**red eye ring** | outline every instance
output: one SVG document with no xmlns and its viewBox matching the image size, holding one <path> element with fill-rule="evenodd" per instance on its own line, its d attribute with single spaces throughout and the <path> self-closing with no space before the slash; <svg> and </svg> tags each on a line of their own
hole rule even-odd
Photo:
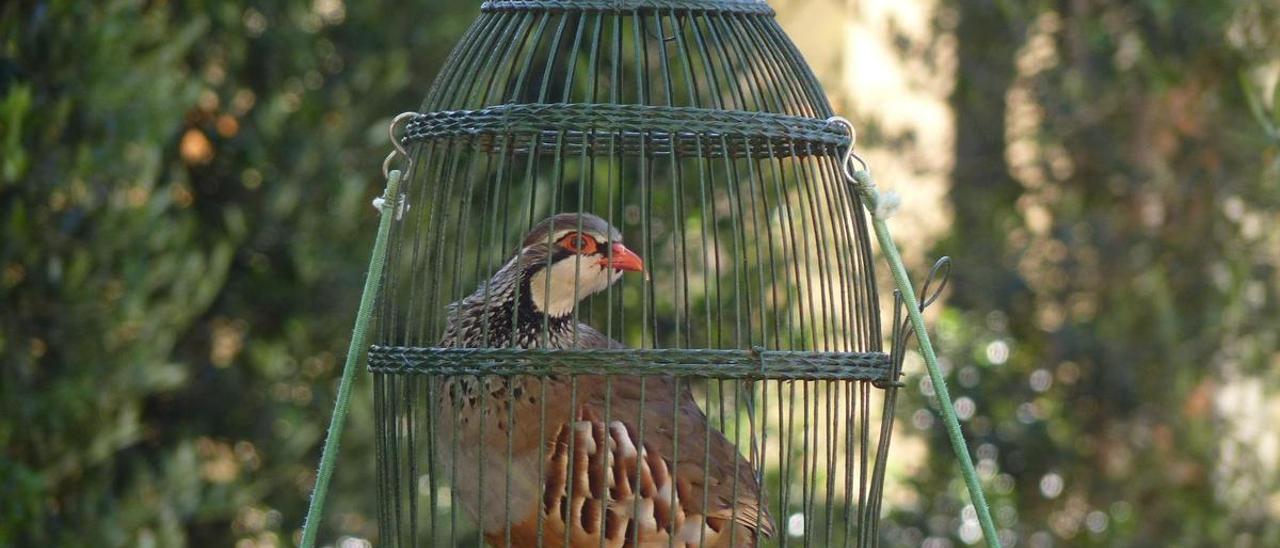
<svg viewBox="0 0 1280 548">
<path fill-rule="evenodd" d="M 562 237 L 558 242 L 558 245 L 568 250 L 583 254 L 592 254 L 596 253 L 598 244 L 595 239 L 587 235 L 577 232 L 572 232 Z"/>
</svg>

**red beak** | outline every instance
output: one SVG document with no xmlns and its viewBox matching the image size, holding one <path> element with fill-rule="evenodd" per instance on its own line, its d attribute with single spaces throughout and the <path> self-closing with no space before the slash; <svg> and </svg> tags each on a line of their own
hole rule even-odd
<svg viewBox="0 0 1280 548">
<path fill-rule="evenodd" d="M 638 272 L 643 271 L 643 262 L 640 257 L 620 243 L 613 243 L 611 247 L 612 255 L 601 260 L 601 264 L 618 270 Z"/>
</svg>

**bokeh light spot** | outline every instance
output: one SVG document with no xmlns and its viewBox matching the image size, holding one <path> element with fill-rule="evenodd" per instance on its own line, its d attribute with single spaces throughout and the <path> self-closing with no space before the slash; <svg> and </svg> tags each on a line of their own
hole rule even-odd
<svg viewBox="0 0 1280 548">
<path fill-rule="evenodd" d="M 1052 385 L 1052 375 L 1047 369 L 1038 369 L 1032 373 L 1029 379 L 1029 383 L 1032 390 L 1039 393 L 1046 392 Z"/>
<path fill-rule="evenodd" d="M 1095 510 L 1088 513 L 1085 519 L 1085 525 L 1092 533 L 1101 533 L 1105 531 L 1109 523 L 1109 517 L 1103 512 Z"/>
<path fill-rule="evenodd" d="M 972 418 L 976 411 L 976 404 L 973 399 L 966 396 L 957 399 L 954 404 L 955 409 L 958 419 L 967 421 Z"/>
<path fill-rule="evenodd" d="M 927 430 L 933 427 L 935 420 L 932 413 L 925 409 L 918 409 L 912 416 L 912 424 L 918 429 L 923 430 Z"/>
<path fill-rule="evenodd" d="M 799 537 L 803 536 L 805 527 L 805 517 L 803 513 L 797 513 L 790 515 L 787 521 L 787 535 L 794 537 Z"/>
<path fill-rule="evenodd" d="M 1058 497 L 1062 493 L 1064 486 L 1063 478 L 1057 473 L 1051 472 L 1043 476 L 1038 484 L 1042 495 L 1046 498 L 1051 499 Z"/>
<path fill-rule="evenodd" d="M 985 352 L 987 361 L 994 365 L 1001 365 L 1007 362 L 1010 355 L 1010 347 L 1004 340 L 996 340 L 989 343 L 986 347 Z"/>
</svg>

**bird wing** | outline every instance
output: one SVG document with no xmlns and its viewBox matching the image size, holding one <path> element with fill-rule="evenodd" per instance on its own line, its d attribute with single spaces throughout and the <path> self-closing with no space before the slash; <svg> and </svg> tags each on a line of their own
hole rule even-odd
<svg viewBox="0 0 1280 548">
<path fill-rule="evenodd" d="M 773 535 L 773 526 L 752 465 L 741 456 L 736 446 L 710 425 L 687 384 L 679 385 L 673 377 L 616 376 L 610 379 L 584 375 L 572 389 L 548 408 L 550 447 L 542 507 L 552 525 L 548 532 L 571 530 L 571 539 L 589 542 L 603 535 L 618 542 L 635 535 L 643 544 L 665 545 L 672 534 L 682 543 L 710 546 L 727 544 L 750 546 L 757 530 L 765 536 Z M 585 348 L 624 348 L 622 344 L 585 325 L 578 325 L 578 346 Z"/>
</svg>

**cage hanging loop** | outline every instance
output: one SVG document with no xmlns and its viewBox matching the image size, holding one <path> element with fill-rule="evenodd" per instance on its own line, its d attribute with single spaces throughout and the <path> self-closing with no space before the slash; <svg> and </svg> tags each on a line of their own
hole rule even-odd
<svg viewBox="0 0 1280 548">
<path fill-rule="evenodd" d="M 403 122 L 417 115 L 416 112 L 407 111 L 399 114 L 393 118 L 388 128 L 388 133 L 391 143 L 394 148 L 385 158 L 382 164 L 382 171 L 385 178 L 390 179 L 392 171 L 391 166 L 396 157 L 401 156 L 406 160 L 403 171 L 407 173 L 412 165 L 412 161 L 406 149 L 396 135 L 397 127 Z M 375 198 L 372 202 L 373 207 L 381 213 L 386 202 L 391 199 L 397 202 L 394 208 L 396 221 L 401 220 L 405 211 L 409 210 L 409 205 L 403 192 L 396 196 L 382 196 Z"/>
<path fill-rule="evenodd" d="M 870 168 L 866 161 L 860 156 L 855 151 L 857 139 L 857 130 L 849 120 L 841 116 L 832 116 L 826 120 L 828 124 L 835 124 L 845 129 L 848 133 L 850 137 L 850 141 L 841 159 L 841 169 L 846 178 L 851 181 L 855 181 L 854 161 L 861 165 L 861 170 L 870 173 Z"/>
<path fill-rule="evenodd" d="M 388 128 L 388 134 L 394 150 L 388 154 L 382 165 L 382 171 L 385 179 L 389 177 L 391 168 L 391 164 L 397 155 L 401 156 L 405 158 L 406 164 L 404 171 L 407 171 L 412 162 L 407 150 L 401 143 L 396 134 L 397 127 L 403 122 L 417 115 L 417 112 L 407 111 L 399 114 L 393 118 Z"/>
<path fill-rule="evenodd" d="M 920 293 L 920 305 L 919 307 L 922 312 L 939 298 L 947 286 L 950 278 L 952 263 L 950 256 L 943 256 L 937 260 L 930 270 L 923 283 Z M 938 285 L 934 291 L 930 292 L 931 286 L 936 280 Z"/>
<path fill-rule="evenodd" d="M 856 130 L 850 121 L 840 116 L 832 116 L 826 120 L 827 123 L 843 127 L 850 134 L 850 142 L 842 157 L 841 164 L 841 171 L 845 178 L 866 201 L 874 217 L 880 219 L 887 219 L 896 213 L 901 203 L 901 197 L 895 192 L 890 191 L 882 194 L 877 190 L 868 162 L 855 152 L 857 136 Z"/>
<path fill-rule="evenodd" d="M 924 280 L 919 293 L 918 310 L 922 313 L 931 305 L 939 299 L 949 282 L 952 265 L 950 256 L 943 256 L 935 262 Z M 897 345 L 905 345 L 910 339 L 913 334 L 909 318 L 898 321 L 901 313 L 900 307 L 905 309 L 905 304 L 901 297 L 901 292 L 895 289 L 895 325 L 898 325 L 898 331 L 902 335 L 894 337 Z M 932 287 L 936 281 L 937 287 Z"/>
</svg>

